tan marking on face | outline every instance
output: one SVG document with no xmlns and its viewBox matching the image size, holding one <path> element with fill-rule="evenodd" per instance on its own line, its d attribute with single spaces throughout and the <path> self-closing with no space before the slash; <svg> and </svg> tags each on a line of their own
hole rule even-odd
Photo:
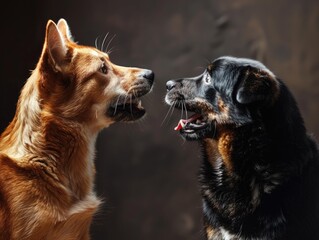
<svg viewBox="0 0 319 240">
<path fill-rule="evenodd" d="M 208 114 L 208 119 L 212 120 L 216 120 L 216 114 L 212 112 L 211 112 L 209 113 Z"/>
<path fill-rule="evenodd" d="M 224 124 L 229 122 L 229 108 L 225 103 L 219 95 L 218 100 L 218 109 L 219 113 L 215 113 L 214 111 L 210 109 L 207 115 L 208 115 L 208 119 L 213 120 L 214 120 L 219 124 Z"/>
<path fill-rule="evenodd" d="M 228 123 L 229 119 L 229 108 L 225 103 L 219 95 L 218 100 L 218 107 L 219 113 L 216 113 L 207 101 L 197 97 L 194 99 L 197 103 L 198 106 L 205 112 L 206 112 L 209 120 L 215 120 L 218 122 L 216 123 L 223 124 Z"/>
<path fill-rule="evenodd" d="M 213 110 L 210 104 L 205 100 L 201 98 L 197 97 L 195 97 L 194 100 L 194 102 L 195 100 L 199 108 L 206 112 L 212 112 Z"/>
<path fill-rule="evenodd" d="M 226 105 L 220 96 L 218 98 L 218 107 L 220 112 L 224 112 L 229 110 L 228 109 Z"/>
</svg>

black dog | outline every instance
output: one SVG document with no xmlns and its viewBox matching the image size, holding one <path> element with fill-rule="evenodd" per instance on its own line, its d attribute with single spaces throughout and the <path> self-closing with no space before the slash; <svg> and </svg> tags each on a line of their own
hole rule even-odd
<svg viewBox="0 0 319 240">
<path fill-rule="evenodd" d="M 186 107 L 188 111 L 192 111 L 196 113 L 187 120 L 181 119 L 176 128 L 186 140 L 199 140 L 202 146 L 203 162 L 199 177 L 203 202 L 204 222 L 207 239 L 212 240 L 240 240 L 271 240 L 275 239 L 300 240 L 319 240 L 319 161 L 317 145 L 313 139 L 307 134 L 302 117 L 298 109 L 296 102 L 284 83 L 260 62 L 248 59 L 229 57 L 221 57 L 212 62 L 202 74 L 196 77 L 167 81 L 167 89 L 166 102 L 179 108 Z"/>
</svg>

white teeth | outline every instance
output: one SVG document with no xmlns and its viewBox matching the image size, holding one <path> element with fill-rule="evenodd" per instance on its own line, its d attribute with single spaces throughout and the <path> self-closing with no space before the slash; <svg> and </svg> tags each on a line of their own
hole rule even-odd
<svg viewBox="0 0 319 240">
<path fill-rule="evenodd" d="M 182 128 L 184 128 L 186 124 L 182 121 L 181 122 Z"/>
<path fill-rule="evenodd" d="M 141 100 L 138 100 L 138 105 L 137 106 L 138 108 L 142 108 L 142 105 Z"/>
</svg>

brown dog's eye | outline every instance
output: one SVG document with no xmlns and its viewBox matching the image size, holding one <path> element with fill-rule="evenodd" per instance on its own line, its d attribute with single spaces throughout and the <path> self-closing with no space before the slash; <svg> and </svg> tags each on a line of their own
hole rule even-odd
<svg viewBox="0 0 319 240">
<path fill-rule="evenodd" d="M 100 68 L 100 70 L 103 74 L 107 74 L 107 68 L 105 62 L 103 62 Z"/>
</svg>

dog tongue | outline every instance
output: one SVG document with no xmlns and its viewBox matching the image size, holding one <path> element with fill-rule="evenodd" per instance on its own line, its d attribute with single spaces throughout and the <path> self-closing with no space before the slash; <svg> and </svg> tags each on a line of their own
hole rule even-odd
<svg viewBox="0 0 319 240">
<path fill-rule="evenodd" d="M 178 124 L 174 129 L 176 131 L 178 131 L 185 127 L 187 123 L 192 122 L 201 117 L 201 114 L 196 114 L 192 115 L 189 119 L 180 119 L 179 123 Z"/>
</svg>

